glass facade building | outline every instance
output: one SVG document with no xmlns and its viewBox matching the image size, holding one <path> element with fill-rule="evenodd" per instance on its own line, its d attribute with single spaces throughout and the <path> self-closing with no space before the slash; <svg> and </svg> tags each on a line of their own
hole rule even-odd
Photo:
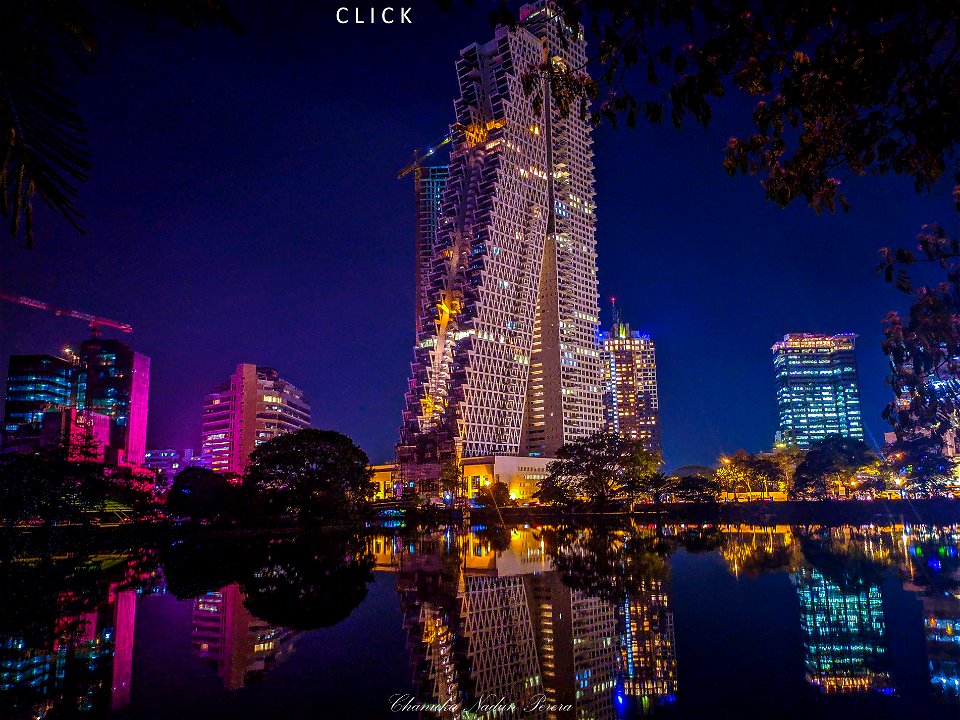
<svg viewBox="0 0 960 720">
<path fill-rule="evenodd" d="M 150 374 L 150 359 L 119 340 L 98 338 L 90 338 L 82 343 L 78 354 L 79 366 L 77 385 L 77 407 L 111 417 L 111 447 L 123 454 L 115 460 L 140 467 L 145 461 Z"/>
<path fill-rule="evenodd" d="M 3 432 L 5 448 L 29 437 L 39 437 L 44 414 L 69 408 L 73 405 L 74 384 L 74 366 L 71 361 L 50 355 L 14 355 L 9 357 L 5 402 L 5 412 Z"/>
<path fill-rule="evenodd" d="M 851 333 L 832 335 L 800 333 L 790 333 L 772 346 L 779 415 L 779 440 L 791 447 L 807 448 L 815 442 L 832 434 L 863 440 L 863 431 L 855 354 L 856 335 Z"/>
</svg>

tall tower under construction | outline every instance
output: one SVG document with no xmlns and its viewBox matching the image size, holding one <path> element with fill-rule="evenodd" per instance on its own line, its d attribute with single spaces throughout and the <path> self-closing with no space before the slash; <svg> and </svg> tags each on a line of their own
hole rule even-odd
<svg viewBox="0 0 960 720">
<path fill-rule="evenodd" d="M 429 270 L 421 273 L 418 295 L 425 303 L 406 399 L 397 458 L 404 464 L 428 465 L 461 456 L 508 455 L 552 456 L 562 444 L 603 429 L 601 362 L 596 341 L 599 314 L 596 267 L 593 164 L 589 121 L 575 109 L 564 114 L 551 94 L 548 76 L 553 70 L 583 68 L 586 62 L 583 29 L 564 26 L 554 5 L 548 0 L 523 7 L 517 26 L 497 28 L 493 41 L 463 49 L 457 68 L 461 96 L 455 101 L 456 121 L 451 128 L 450 160 Z M 533 85 L 534 93 L 524 92 L 524 79 Z"/>
</svg>

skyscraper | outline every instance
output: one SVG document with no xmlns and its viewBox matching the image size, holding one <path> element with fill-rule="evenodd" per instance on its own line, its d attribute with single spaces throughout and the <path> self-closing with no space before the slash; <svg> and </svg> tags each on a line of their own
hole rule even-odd
<svg viewBox="0 0 960 720">
<path fill-rule="evenodd" d="M 74 364 L 69 360 L 49 355 L 13 355 L 9 357 L 5 401 L 5 414 L 3 431 L 4 447 L 11 448 L 40 439 L 43 414 L 72 407 L 74 402 Z"/>
<path fill-rule="evenodd" d="M 523 74 L 547 61 L 554 67 L 583 68 L 586 58 L 582 28 L 559 27 L 556 7 L 544 0 L 521 8 L 522 26 L 497 28 L 493 41 L 463 49 L 457 68 L 461 94 L 455 105 L 449 169 L 426 289 L 426 307 L 416 345 L 398 449 L 401 461 L 425 464 L 456 456 L 509 455 L 552 456 L 562 444 L 602 429 L 603 422 L 600 357 L 595 342 L 598 319 L 593 173 L 590 125 L 578 112 L 561 114 L 545 79 L 540 88 L 544 100 L 538 108 L 523 88 Z"/>
<path fill-rule="evenodd" d="M 429 280 L 437 234 L 441 217 L 441 204 L 448 173 L 447 166 L 431 166 L 418 168 L 415 180 L 416 202 L 416 275 L 415 279 L 416 291 L 416 333 L 418 338 L 422 330 L 425 316 L 429 313 L 430 297 L 429 293 L 430 287 Z"/>
<path fill-rule="evenodd" d="M 77 408 L 109 416 L 111 420 L 111 446 L 119 455 L 115 458 L 108 458 L 109 462 L 116 461 L 141 466 L 145 458 L 150 376 L 150 359 L 119 340 L 93 337 L 82 343 L 78 354 L 79 364 L 77 379 Z"/>
<path fill-rule="evenodd" d="M 845 333 L 834 335 L 790 333 L 772 347 L 777 389 L 777 397 L 780 421 L 779 434 L 781 441 L 792 447 L 807 448 L 811 443 L 831 435 L 839 435 L 863 440 L 863 433 L 855 356 L 855 334 Z"/>
<path fill-rule="evenodd" d="M 655 346 L 649 335 L 631 331 L 629 325 L 621 322 L 615 322 L 610 331 L 602 333 L 602 349 L 604 376 L 604 400 L 607 430 L 624 438 L 640 441 L 646 449 L 661 454 L 661 431 L 656 371 Z"/>
<path fill-rule="evenodd" d="M 202 428 L 203 456 L 212 458 L 210 466 L 215 472 L 241 474 L 248 464 L 250 454 L 261 444 L 281 434 L 310 427 L 310 407 L 302 390 L 280 377 L 276 369 L 247 364 L 238 364 L 228 382 L 212 389 L 204 398 Z"/>
</svg>

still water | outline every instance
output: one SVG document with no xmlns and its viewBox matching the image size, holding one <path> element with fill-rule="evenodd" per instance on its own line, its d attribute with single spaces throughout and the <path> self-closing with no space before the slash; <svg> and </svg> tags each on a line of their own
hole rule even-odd
<svg viewBox="0 0 960 720">
<path fill-rule="evenodd" d="M 893 523 L 882 526 L 674 526 L 381 529 L 360 533 L 237 538 L 196 537 L 162 542 L 71 541 L 68 547 L 7 547 L 0 563 L 0 718 L 71 717 L 211 719 L 486 717 L 591 718 L 960 717 L 960 527 Z"/>
</svg>

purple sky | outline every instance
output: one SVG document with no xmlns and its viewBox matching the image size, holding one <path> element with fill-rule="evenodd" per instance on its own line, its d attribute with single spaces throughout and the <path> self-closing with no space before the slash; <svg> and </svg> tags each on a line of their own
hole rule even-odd
<svg viewBox="0 0 960 720">
<path fill-rule="evenodd" d="M 103 50 L 93 74 L 70 84 L 89 125 L 94 171 L 80 198 L 87 234 L 81 239 L 59 222 L 44 223 L 32 252 L 3 235 L 0 288 L 127 322 L 136 330 L 125 339 L 152 358 L 149 446 L 198 446 L 201 396 L 242 361 L 270 365 L 309 393 L 315 425 L 348 433 L 376 460 L 391 458 L 411 354 L 413 303 L 413 186 L 394 178 L 413 150 L 441 138 L 453 116 L 458 49 L 491 38 L 487 2 L 441 14 L 433 1 L 414 1 L 411 26 L 337 25 L 333 7 L 232 3 L 247 32 L 238 37 L 222 30 L 185 31 L 168 24 L 121 17 L 103 31 Z M 786 332 L 857 332 L 864 416 L 869 436 L 882 437 L 881 409 L 888 399 L 879 323 L 889 309 L 903 309 L 908 301 L 873 272 L 880 245 L 908 245 L 923 222 L 957 223 L 945 184 L 932 196 L 917 197 L 908 180 L 866 178 L 845 183 L 852 212 L 818 217 L 801 204 L 783 211 L 764 199 L 756 178 L 727 178 L 721 166 L 722 148 L 745 116 L 746 105 L 733 101 L 717 106 L 713 126 L 604 128 L 595 133 L 600 279 L 604 324 L 610 321 L 606 299 L 615 294 L 625 320 L 657 341 L 666 462 L 669 466 L 713 462 L 719 452 L 768 448 L 777 425 L 770 345 Z M 51 352 L 86 335 L 84 323 L 3 303 L 1 363 L 12 353 Z"/>
</svg>

